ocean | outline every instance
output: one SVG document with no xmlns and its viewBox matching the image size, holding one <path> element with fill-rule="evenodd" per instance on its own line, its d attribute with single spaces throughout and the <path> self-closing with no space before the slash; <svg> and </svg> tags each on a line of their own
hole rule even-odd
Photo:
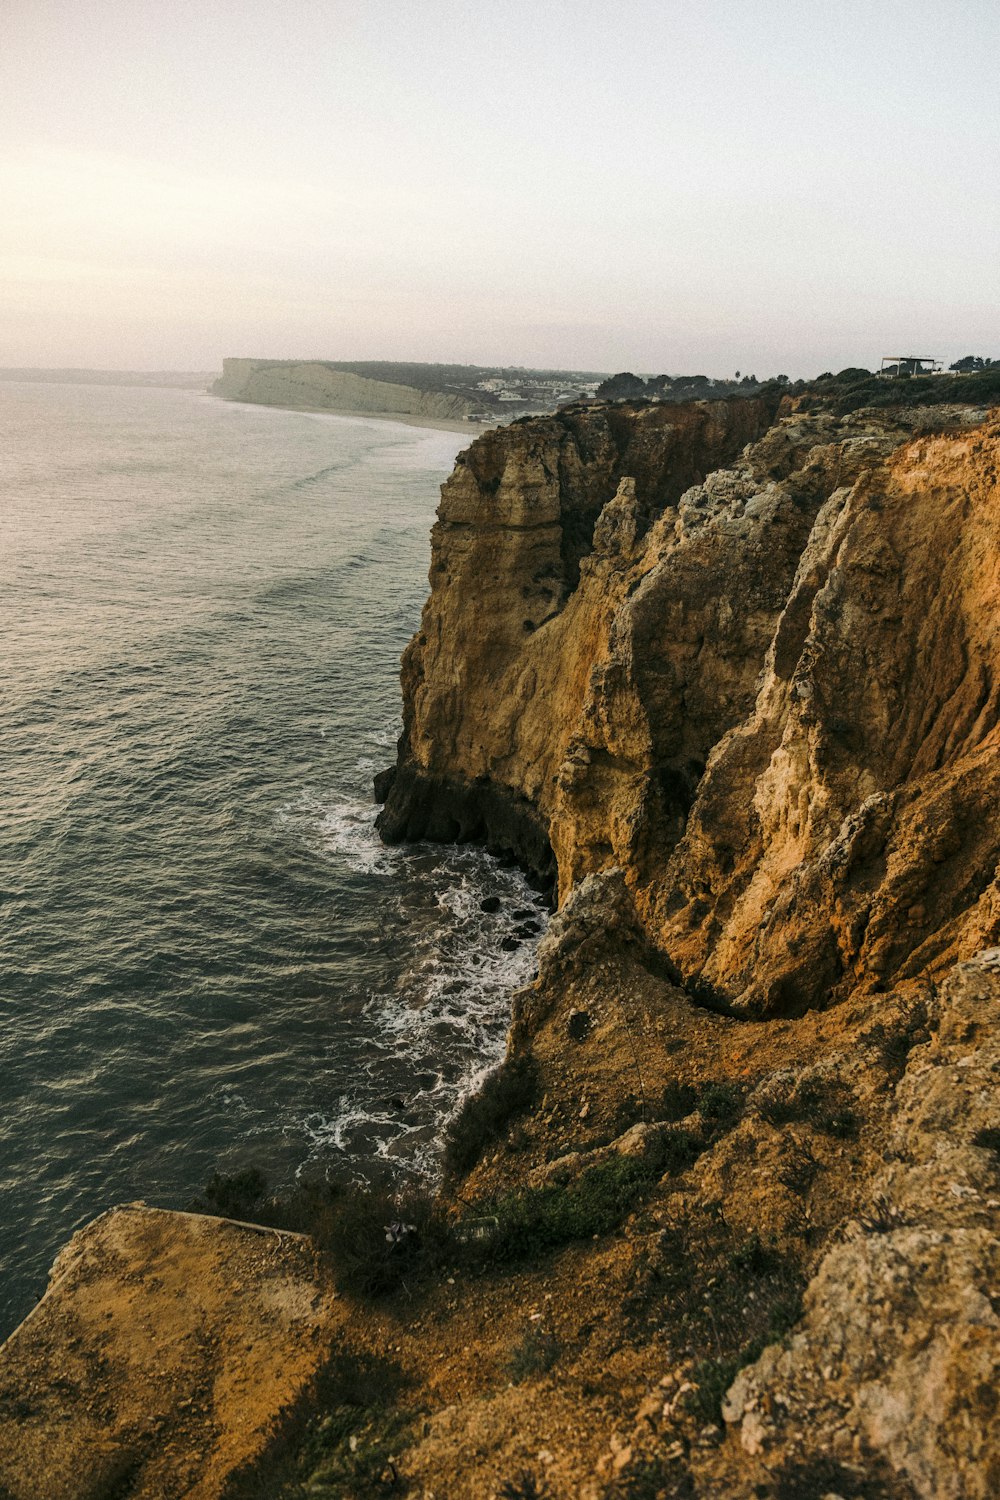
<svg viewBox="0 0 1000 1500">
<path fill-rule="evenodd" d="M 372 774 L 393 760 L 400 715 L 399 654 L 420 620 L 438 489 L 467 436 L 380 421 L 241 406 L 186 390 L 0 383 L 0 1193 L 0 1334 L 11 1329 L 42 1292 L 53 1255 L 76 1228 L 112 1204 L 136 1199 L 183 1208 L 213 1172 L 258 1165 L 278 1189 L 301 1175 L 433 1172 L 442 1124 L 463 1093 L 503 1053 L 511 990 L 532 976 L 534 945 L 503 951 L 517 911 L 537 903 L 522 877 L 475 848 L 382 847 L 373 828 Z M 501 897 L 499 914 L 480 910 L 486 896 Z"/>
</svg>

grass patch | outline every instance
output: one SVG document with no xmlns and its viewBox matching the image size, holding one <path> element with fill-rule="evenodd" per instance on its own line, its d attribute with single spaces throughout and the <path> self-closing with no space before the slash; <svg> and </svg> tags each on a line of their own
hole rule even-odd
<svg viewBox="0 0 1000 1500">
<path fill-rule="evenodd" d="M 475 1205 L 481 1222 L 493 1221 L 493 1232 L 483 1241 L 469 1246 L 472 1253 L 501 1264 L 539 1256 L 573 1242 L 600 1236 L 616 1228 L 666 1172 L 678 1172 L 690 1165 L 702 1147 L 698 1138 L 687 1131 L 669 1130 L 644 1157 L 614 1155 L 588 1168 L 566 1186 L 545 1186 L 512 1193 Z"/>
<path fill-rule="evenodd" d="M 511 1120 L 534 1102 L 538 1092 L 538 1066 L 531 1054 L 521 1054 L 507 1060 L 485 1078 L 478 1092 L 465 1100 L 447 1127 L 443 1157 L 445 1169 L 451 1176 L 466 1173 L 476 1165 L 487 1145 L 498 1138 Z"/>
<path fill-rule="evenodd" d="M 648 1162 L 639 1158 L 613 1157 L 586 1170 L 566 1187 L 548 1186 L 505 1195 L 479 1209 L 496 1220 L 496 1228 L 485 1254 L 500 1263 L 535 1257 L 573 1242 L 609 1232 L 623 1220 L 655 1178 Z"/>
</svg>

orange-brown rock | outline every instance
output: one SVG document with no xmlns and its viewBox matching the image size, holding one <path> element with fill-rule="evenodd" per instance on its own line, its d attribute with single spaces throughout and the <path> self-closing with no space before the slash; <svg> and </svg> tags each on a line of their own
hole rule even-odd
<svg viewBox="0 0 1000 1500">
<path fill-rule="evenodd" d="M 122 1495 L 139 1500 L 217 1500 L 240 1471 L 272 1443 L 279 1420 L 307 1394 L 334 1336 L 336 1309 L 331 1288 L 307 1237 L 188 1213 L 175 1213 L 134 1204 L 108 1212 L 77 1233 L 53 1265 L 48 1293 L 0 1349 L 0 1492 L 6 1500 L 104 1500 Z"/>
<path fill-rule="evenodd" d="M 561 900 L 588 871 L 622 867 L 648 935 L 708 1001 L 758 1013 L 789 1013 L 922 972 L 937 972 L 996 938 L 998 653 L 998 429 L 967 408 L 786 416 L 737 456 L 732 450 L 767 416 L 755 402 L 686 407 L 592 409 L 489 433 L 466 453 L 442 493 L 425 618 L 404 659 L 405 726 L 398 771 L 380 822 L 385 836 L 482 837 L 557 878 Z M 726 464 L 694 482 L 715 457 Z"/>
<path fill-rule="evenodd" d="M 629 589 L 631 560 L 651 523 L 686 490 L 768 428 L 774 409 L 759 399 L 678 406 L 581 408 L 486 433 L 462 455 L 445 487 L 432 539 L 431 590 L 419 632 L 403 657 L 404 729 L 399 765 L 379 824 L 384 837 L 483 838 L 493 846 L 513 851 L 540 874 L 551 874 L 549 823 L 558 796 L 557 777 L 586 704 L 594 666 L 606 653 L 616 605 Z"/>
</svg>

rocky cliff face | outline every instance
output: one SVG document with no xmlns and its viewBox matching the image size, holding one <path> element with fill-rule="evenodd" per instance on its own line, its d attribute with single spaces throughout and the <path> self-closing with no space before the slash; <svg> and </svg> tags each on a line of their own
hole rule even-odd
<svg viewBox="0 0 1000 1500">
<path fill-rule="evenodd" d="M 491 1493 L 516 1467 L 555 1496 L 623 1500 L 639 1495 L 817 1500 L 820 1495 L 932 1500 L 998 1493 L 996 1389 L 1000 1371 L 1000 1106 L 996 1089 L 1000 936 L 1000 421 L 970 407 L 830 414 L 732 403 L 727 407 L 593 409 L 488 435 L 465 454 L 442 494 L 424 621 L 404 660 L 405 730 L 381 825 L 387 836 L 482 837 L 556 880 L 560 909 L 540 950 L 540 978 L 516 999 L 510 1051 L 536 1059 L 542 1095 L 461 1185 L 454 1207 L 480 1203 L 582 1200 L 585 1184 L 649 1173 L 655 1184 L 611 1237 L 540 1270 L 533 1315 L 565 1341 L 557 1377 L 538 1377 L 531 1396 L 488 1397 L 469 1359 L 450 1403 L 407 1457 L 417 1486 L 437 1483 L 458 1450 L 476 1453 L 454 1476 L 455 1495 Z"/>
<path fill-rule="evenodd" d="M 484 838 L 557 879 L 561 899 L 589 872 L 621 866 L 649 938 L 708 1002 L 756 1014 L 786 1014 L 948 965 L 991 940 L 997 927 L 998 697 L 998 429 L 973 410 L 781 416 L 752 401 L 671 407 L 589 409 L 488 434 L 465 453 L 445 488 L 432 542 L 431 595 L 403 666 L 405 725 L 398 768 L 379 824 L 386 837 Z"/>
<path fill-rule="evenodd" d="M 484 838 L 493 846 L 513 852 L 540 876 L 554 874 L 554 816 L 565 791 L 562 774 L 578 755 L 581 730 L 594 714 L 594 679 L 618 647 L 616 616 L 641 578 L 640 559 L 653 543 L 649 529 L 683 493 L 769 428 L 774 408 L 753 400 L 679 406 L 582 408 L 487 433 L 461 456 L 445 487 L 432 539 L 431 592 L 420 628 L 403 661 L 404 731 L 398 768 L 379 825 L 384 837 Z M 621 713 L 615 732 L 620 742 L 637 729 L 634 711 Z"/>
</svg>

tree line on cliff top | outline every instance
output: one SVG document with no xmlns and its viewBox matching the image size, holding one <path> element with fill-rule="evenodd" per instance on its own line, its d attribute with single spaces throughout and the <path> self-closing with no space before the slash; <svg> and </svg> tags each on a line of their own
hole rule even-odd
<svg viewBox="0 0 1000 1500">
<path fill-rule="evenodd" d="M 786 395 L 798 397 L 799 409 L 823 408 L 840 415 L 864 406 L 913 406 L 954 402 L 985 405 L 1000 402 L 1000 360 L 968 355 L 952 364 L 947 373 L 915 377 L 908 375 L 881 376 L 863 367 L 848 367 L 835 374 L 828 371 L 812 379 L 792 381 L 784 373 L 760 382 L 755 375 L 736 374 L 732 379 L 712 378 L 704 375 L 684 376 L 656 375 L 645 379 L 627 371 L 608 377 L 597 387 L 597 399 L 617 401 L 659 401 L 684 402 L 693 400 L 724 399 L 735 396 Z"/>
</svg>

